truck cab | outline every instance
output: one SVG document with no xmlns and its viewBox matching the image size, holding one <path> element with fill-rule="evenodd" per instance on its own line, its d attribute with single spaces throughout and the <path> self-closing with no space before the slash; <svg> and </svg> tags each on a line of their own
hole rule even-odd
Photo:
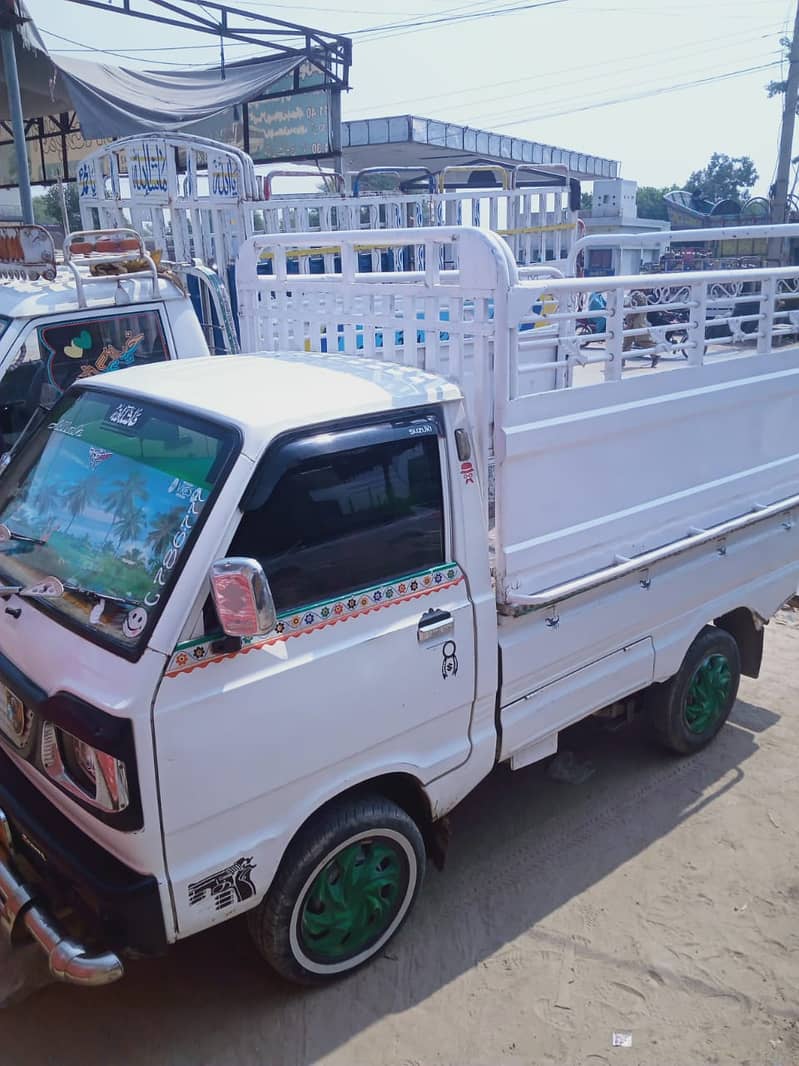
<svg viewBox="0 0 799 1066">
<path fill-rule="evenodd" d="M 65 241 L 64 262 L 58 265 L 51 236 L 42 226 L 3 226 L 0 232 L 0 452 L 9 451 L 44 399 L 50 405 L 75 381 L 137 365 L 208 354 L 209 346 L 184 281 L 175 271 L 160 270 L 137 234 L 125 230 L 93 231 L 70 235 Z"/>
<path fill-rule="evenodd" d="M 70 882 L 72 903 L 113 951 L 149 952 L 251 907 L 273 881 L 287 848 L 310 817 L 337 797 L 364 789 L 406 792 L 443 815 L 469 778 L 485 774 L 494 756 L 495 612 L 481 525 L 480 491 L 452 494 L 456 428 L 466 432 L 460 390 L 442 379 L 337 356 L 290 355 L 285 358 L 232 357 L 146 368 L 77 383 L 24 443 L 4 475 L 0 492 L 1 569 L 10 612 L 1 615 L 0 805 L 16 857 L 39 871 L 29 891 L 50 914 L 63 904 L 57 885 Z M 418 889 L 423 859 L 396 834 L 384 845 L 397 877 L 381 936 L 389 937 Z M 268 572 L 269 623 L 234 637 L 242 558 Z M 65 932 L 47 947 L 53 967 L 73 980 L 101 981 L 117 974 L 119 965 L 82 947 L 63 963 Z M 324 938 L 302 954 L 310 973 L 334 973 L 343 956 Z M 0 900 L 14 876 L 0 858 Z M 36 925 L 37 903 L 10 923 Z M 215 597 L 209 579 L 214 568 L 221 571 Z M 45 503 L 51 485 L 64 486 Z"/>
</svg>

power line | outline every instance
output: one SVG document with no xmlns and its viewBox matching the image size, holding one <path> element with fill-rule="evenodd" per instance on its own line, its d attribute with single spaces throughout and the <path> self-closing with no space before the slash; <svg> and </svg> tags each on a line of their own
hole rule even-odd
<svg viewBox="0 0 799 1066">
<path fill-rule="evenodd" d="M 39 30 L 48 36 L 81 47 L 74 49 L 64 50 L 58 49 L 57 52 L 76 52 L 96 53 L 136 61 L 139 57 L 132 52 L 163 51 L 174 51 L 182 49 L 205 47 L 215 49 L 219 48 L 217 44 L 202 46 L 166 46 L 162 49 L 133 49 L 125 53 L 113 50 L 88 45 L 83 42 L 58 34 L 39 26 Z M 152 61 L 167 65 L 182 68 L 192 67 L 205 68 L 209 66 L 209 61 L 201 63 L 185 63 L 156 58 Z M 247 42 L 234 42 L 227 47 L 246 47 Z M 253 53 L 253 56 L 240 57 L 244 59 L 252 58 L 259 53 Z"/>
<path fill-rule="evenodd" d="M 536 0 L 532 2 L 493 7 L 474 12 L 463 12 L 459 14 L 440 14 L 416 20 L 407 20 L 348 31 L 345 35 L 351 37 L 369 34 L 374 34 L 382 38 L 395 35 L 389 32 L 397 29 L 405 32 L 409 30 L 426 28 L 437 25 L 459 23 L 520 12 L 533 9 L 560 5 L 572 2 L 572 0 Z"/>
<path fill-rule="evenodd" d="M 217 43 L 199 45 L 178 45 L 127 49 L 128 53 L 144 54 L 143 53 L 167 52 L 210 49 L 216 51 Z M 103 52 L 108 51 L 97 46 L 92 46 L 84 43 L 81 47 L 69 49 L 58 48 L 58 54 Z M 71 39 L 56 34 L 39 26 L 39 30 L 47 35 L 63 41 L 71 41 Z M 247 47 L 249 42 L 240 42 L 234 41 L 228 43 L 228 47 Z M 71 42 L 76 44 L 81 42 Z"/>
<path fill-rule="evenodd" d="M 514 78 L 435 94 L 372 105 L 367 108 L 356 108 L 356 112 L 366 110 L 373 114 L 377 109 L 398 108 L 418 102 L 437 101 L 454 96 L 461 97 L 465 94 L 511 85 L 518 86 L 546 80 L 555 74 L 568 74 L 574 71 L 589 71 L 589 78 L 594 76 L 591 72 L 610 66 L 618 66 L 619 59 L 615 57 L 592 64 L 577 64 L 571 67 L 563 68 L 556 72 L 542 72 L 522 78 Z M 702 42 L 696 48 L 680 51 L 680 57 L 697 53 L 705 54 L 715 51 L 727 50 L 729 43 L 710 48 Z M 751 30 L 746 30 L 715 38 L 716 42 L 728 42 L 734 39 L 744 39 L 747 43 L 753 39 Z M 644 59 L 656 55 L 663 59 L 668 59 L 668 53 L 662 48 L 636 53 L 636 59 Z M 649 63 L 639 64 L 637 62 L 623 69 L 626 75 L 641 65 L 649 67 Z M 492 100 L 478 100 L 470 103 L 464 103 L 463 107 L 479 106 Z M 760 34 L 759 39 L 764 40 L 776 36 L 774 32 Z M 574 84 L 588 79 L 575 79 Z"/>
<path fill-rule="evenodd" d="M 148 49 L 132 48 L 124 53 L 115 50 L 91 46 L 48 30 L 40 26 L 40 30 L 53 38 L 82 47 L 76 51 L 96 52 L 120 58 L 129 59 L 135 59 L 134 53 L 156 52 L 208 48 L 216 49 L 216 44 L 210 45 L 179 46 Z M 449 12 L 456 12 L 455 19 L 470 18 L 491 14 L 493 10 L 470 14 L 467 10 L 485 4 L 488 0 L 474 0 L 474 2 L 456 7 L 443 9 L 437 16 L 437 20 L 446 22 L 449 17 Z M 570 2 L 572 0 L 539 0 L 535 3 L 520 5 L 519 11 L 529 7 L 546 6 Z M 208 64 L 183 64 L 167 60 L 157 60 L 157 62 L 173 66 L 205 66 Z M 235 42 L 229 46 L 239 47 L 246 46 L 246 42 Z M 413 25 L 413 21 L 409 21 L 407 25 Z M 398 23 L 395 25 L 405 25 L 405 23 Z M 447 16 L 442 19 L 438 16 Z M 70 49 L 61 51 L 74 51 Z M 252 57 L 246 55 L 245 59 Z"/>
<path fill-rule="evenodd" d="M 533 8 L 574 1 L 572 0 L 549 0 L 545 3 L 519 4 L 505 8 L 489 8 L 471 15 L 461 14 L 450 18 L 432 17 L 416 21 L 408 20 L 393 24 L 389 23 L 378 26 L 349 31 L 348 36 L 364 35 L 361 39 L 361 43 L 369 43 L 398 37 L 421 30 L 451 23 L 463 22 L 492 16 L 524 11 Z M 651 14 L 651 8 L 632 9 L 628 8 L 602 8 L 592 7 L 582 14 L 589 15 L 604 14 L 617 12 Z M 665 14 L 679 15 L 679 11 L 695 11 L 695 6 L 663 11 L 658 10 L 658 15 Z M 748 13 L 744 15 L 727 14 L 725 9 L 725 17 L 736 18 L 756 18 L 758 13 Z"/>
<path fill-rule="evenodd" d="M 276 4 L 271 2 L 267 4 L 262 0 L 235 0 L 236 5 L 259 8 L 267 7 L 271 10 L 281 10 L 290 11 L 299 10 L 320 11 L 331 15 L 330 5 L 322 6 L 290 3 L 285 5 Z M 347 14 L 380 15 L 385 13 L 383 11 L 374 9 L 344 8 L 336 7 L 335 14 Z M 424 15 L 425 11 L 409 11 L 407 15 Z"/>
<path fill-rule="evenodd" d="M 585 93 L 581 91 L 572 96 L 564 98 L 558 100 L 558 105 L 564 107 L 563 113 L 571 113 L 575 110 L 580 110 L 580 108 L 572 108 L 572 104 L 579 104 L 586 99 Z M 591 80 L 595 76 L 591 75 L 584 79 L 570 79 L 565 82 L 549 84 L 546 89 L 555 89 L 565 86 L 577 85 L 580 81 Z M 530 110 L 528 105 L 523 105 L 509 110 L 505 109 L 497 116 L 503 118 Z M 660 88 L 660 84 L 650 82 L 649 85 L 639 86 L 637 91 L 647 91 L 651 88 Z M 682 76 L 691 75 L 689 76 L 704 74 L 706 68 L 693 71 L 684 71 Z M 622 89 L 624 85 L 617 86 L 607 86 L 606 88 L 611 91 Z M 479 113 L 477 117 L 479 121 L 487 121 L 480 118 Z M 768 53 L 768 55 L 778 54 L 773 51 Z M 770 66 L 779 63 L 776 59 Z"/>
<path fill-rule="evenodd" d="M 714 83 L 740 76 L 769 69 L 779 65 L 779 60 L 768 63 L 710 76 L 705 78 L 663 87 L 647 91 L 579 107 L 569 107 L 564 110 L 556 111 L 538 115 L 531 115 L 525 118 L 503 123 L 494 123 L 496 128 L 503 128 L 520 124 L 524 122 L 540 121 L 569 114 L 588 111 L 655 96 Z"/>
</svg>

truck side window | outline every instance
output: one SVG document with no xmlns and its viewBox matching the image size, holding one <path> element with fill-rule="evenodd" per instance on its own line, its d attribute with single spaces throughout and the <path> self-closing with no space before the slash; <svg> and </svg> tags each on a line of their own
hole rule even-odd
<svg viewBox="0 0 799 1066">
<path fill-rule="evenodd" d="M 438 438 L 428 437 L 392 441 L 304 460 L 288 469 L 262 508 L 245 514 L 228 554 L 259 559 L 270 581 L 278 611 L 287 611 L 328 600 L 440 565 L 445 561 L 444 518 Z"/>
<path fill-rule="evenodd" d="M 41 368 L 41 355 L 35 334 L 29 332 L 13 355 L 0 385 L 0 434 L 2 438 L 0 450 L 6 450 L 13 445 L 29 420 L 39 401 L 42 377 Z"/>
<path fill-rule="evenodd" d="M 63 392 L 73 381 L 135 365 L 149 364 L 167 359 L 169 355 L 158 311 L 150 310 L 125 313 L 112 313 L 107 316 L 43 325 L 38 330 L 39 343 L 49 382 Z"/>
<path fill-rule="evenodd" d="M 131 366 L 166 360 L 169 356 L 158 311 L 151 310 L 132 313 L 112 313 L 106 316 L 45 324 L 28 333 L 0 380 L 0 429 L 4 449 L 11 447 L 33 414 L 41 399 L 43 385 L 50 384 L 61 394 L 74 380 Z"/>
</svg>

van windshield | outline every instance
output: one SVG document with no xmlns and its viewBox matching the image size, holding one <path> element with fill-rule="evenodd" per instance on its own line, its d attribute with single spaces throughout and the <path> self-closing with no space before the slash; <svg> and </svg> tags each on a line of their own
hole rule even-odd
<svg viewBox="0 0 799 1066">
<path fill-rule="evenodd" d="M 32 601 L 112 649 L 135 657 L 154 624 L 211 499 L 236 455 L 237 430 L 160 404 L 130 398 L 110 390 L 88 389 L 68 393 L 14 458 L 0 480 L 0 579 L 5 585 L 28 587 L 51 575 L 64 584 L 63 596 Z"/>
</svg>

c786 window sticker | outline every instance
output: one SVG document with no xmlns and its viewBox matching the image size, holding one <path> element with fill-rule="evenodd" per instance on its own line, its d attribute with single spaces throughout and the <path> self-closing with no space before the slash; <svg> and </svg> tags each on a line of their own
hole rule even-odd
<svg viewBox="0 0 799 1066">
<path fill-rule="evenodd" d="M 177 562 L 178 556 L 206 501 L 201 488 L 196 488 L 192 493 L 188 506 L 171 540 L 153 580 L 152 585 L 162 588 L 166 585 L 171 571 Z M 144 605 L 149 608 L 156 606 L 160 600 L 161 592 L 151 589 L 144 598 Z"/>
</svg>

